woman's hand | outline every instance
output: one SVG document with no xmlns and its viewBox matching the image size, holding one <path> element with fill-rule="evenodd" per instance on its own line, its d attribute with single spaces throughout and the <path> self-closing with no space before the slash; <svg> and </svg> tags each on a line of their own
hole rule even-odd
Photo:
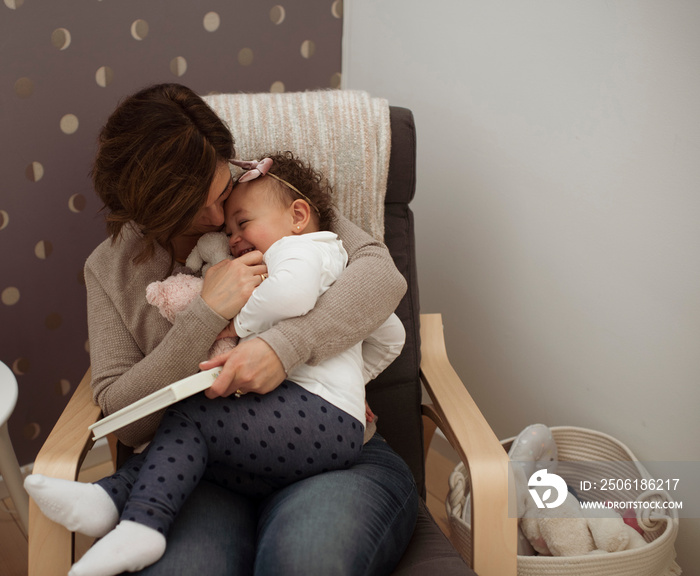
<svg viewBox="0 0 700 576">
<path fill-rule="evenodd" d="M 267 273 L 267 268 L 263 262 L 263 257 L 261 251 L 253 251 L 233 260 L 225 260 L 211 267 L 205 275 L 201 296 L 210 308 L 224 318 L 230 319 L 234 317 L 246 303 L 255 288 L 261 283 L 263 278 L 261 275 Z"/>
<path fill-rule="evenodd" d="M 255 338 L 241 343 L 230 351 L 200 364 L 202 370 L 210 369 L 219 366 L 223 366 L 222 371 L 212 385 L 205 393 L 208 398 L 225 397 L 235 393 L 244 393 L 253 392 L 261 394 L 265 394 L 273 390 L 286 379 L 286 373 L 281 362 L 276 354 L 265 341 L 259 338 Z"/>
</svg>

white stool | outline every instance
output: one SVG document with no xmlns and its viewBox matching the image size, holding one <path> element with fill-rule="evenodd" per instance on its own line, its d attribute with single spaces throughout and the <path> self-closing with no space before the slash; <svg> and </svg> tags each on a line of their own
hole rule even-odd
<svg viewBox="0 0 700 576">
<path fill-rule="evenodd" d="M 10 439 L 7 423 L 15 407 L 18 396 L 18 385 L 14 374 L 4 363 L 0 362 L 0 472 L 26 532 L 28 528 L 28 508 L 29 498 L 23 487 L 23 479 L 19 464 Z"/>
</svg>

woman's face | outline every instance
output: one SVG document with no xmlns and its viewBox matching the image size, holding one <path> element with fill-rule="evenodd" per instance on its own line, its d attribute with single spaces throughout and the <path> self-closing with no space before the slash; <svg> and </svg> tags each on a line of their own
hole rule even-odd
<svg viewBox="0 0 700 576">
<path fill-rule="evenodd" d="M 211 185 L 205 205 L 200 209 L 192 224 L 185 235 L 190 236 L 199 236 L 208 232 L 220 231 L 224 223 L 224 203 L 230 194 L 233 186 L 233 181 L 227 162 L 220 162 L 217 166 L 217 170 Z"/>
</svg>

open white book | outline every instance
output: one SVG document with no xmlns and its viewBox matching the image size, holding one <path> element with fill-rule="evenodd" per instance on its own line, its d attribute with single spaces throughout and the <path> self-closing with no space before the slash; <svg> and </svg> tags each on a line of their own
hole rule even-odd
<svg viewBox="0 0 700 576">
<path fill-rule="evenodd" d="M 186 398 L 209 388 L 221 371 L 221 366 L 201 372 L 175 382 L 127 406 L 89 426 L 96 440 L 144 417 Z"/>
</svg>

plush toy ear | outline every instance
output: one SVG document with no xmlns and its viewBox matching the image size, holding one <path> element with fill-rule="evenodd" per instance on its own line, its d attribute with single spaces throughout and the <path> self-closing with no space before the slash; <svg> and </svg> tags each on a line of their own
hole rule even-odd
<svg viewBox="0 0 700 576">
<path fill-rule="evenodd" d="M 192 301 L 201 291 L 203 280 L 192 275 L 186 274 L 178 274 L 167 278 L 161 282 L 154 282 L 148 285 L 146 292 L 146 298 L 149 303 L 156 306 L 161 314 L 172 323 L 176 315 L 186 309 Z"/>
<path fill-rule="evenodd" d="M 167 304 L 167 290 L 165 282 L 156 281 L 148 285 L 146 289 L 146 299 L 149 304 L 157 307 L 161 315 L 171 322 L 173 321 L 172 314 L 169 314 L 169 310 Z"/>
<path fill-rule="evenodd" d="M 232 259 L 229 247 L 228 236 L 223 232 L 211 232 L 203 235 L 199 240 L 197 244 L 188 257 L 186 261 L 186 266 L 191 270 L 196 271 L 201 268 L 203 276 L 211 266 L 216 264 L 225 259 Z"/>
<path fill-rule="evenodd" d="M 157 307 L 162 305 L 164 298 L 163 283 L 157 281 L 149 284 L 146 289 L 146 299 L 148 303 Z"/>
<path fill-rule="evenodd" d="M 200 253 L 199 245 L 197 245 L 192 251 L 187 258 L 185 263 L 186 267 L 195 272 L 199 270 L 203 266 L 204 261 Z"/>
<path fill-rule="evenodd" d="M 509 456 L 512 462 L 521 462 L 525 472 L 528 477 L 537 470 L 547 468 L 551 472 L 556 470 L 557 447 L 551 431 L 548 427 L 542 424 L 533 424 L 525 428 L 514 440 L 509 451 Z"/>
<path fill-rule="evenodd" d="M 229 240 L 227 235 L 222 232 L 212 232 L 205 235 L 200 242 L 206 238 L 206 251 L 203 251 L 203 255 L 205 259 L 210 265 L 214 265 L 223 260 L 232 258 L 229 246 Z"/>
<path fill-rule="evenodd" d="M 211 233 L 216 234 L 216 238 L 215 247 L 213 251 L 211 263 L 214 264 L 218 262 L 228 258 L 232 258 L 229 245 L 229 238 L 223 231 L 218 233 Z"/>
</svg>

